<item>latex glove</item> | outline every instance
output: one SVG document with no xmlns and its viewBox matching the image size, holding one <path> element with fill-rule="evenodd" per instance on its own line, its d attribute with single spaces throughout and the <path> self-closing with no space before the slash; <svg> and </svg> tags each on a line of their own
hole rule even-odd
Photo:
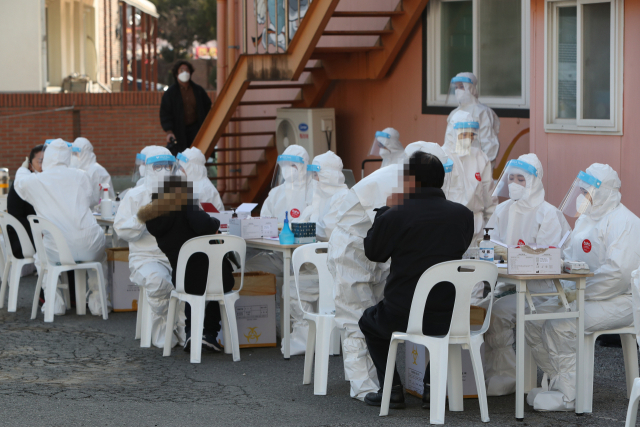
<svg viewBox="0 0 640 427">
<path fill-rule="evenodd" d="M 29 158 L 27 157 L 25 157 L 25 161 L 22 163 L 21 167 L 23 167 L 29 169 Z"/>
<path fill-rule="evenodd" d="M 499 245 L 495 245 L 494 250 L 494 258 L 496 258 L 499 256 L 506 261 L 507 259 L 507 252 L 508 254 L 507 248 L 504 247 Z"/>
</svg>

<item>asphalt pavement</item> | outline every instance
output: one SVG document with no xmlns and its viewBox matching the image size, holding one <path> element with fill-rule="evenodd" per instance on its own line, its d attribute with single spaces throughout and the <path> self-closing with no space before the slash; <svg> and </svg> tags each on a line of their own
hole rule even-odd
<svg viewBox="0 0 640 427">
<path fill-rule="evenodd" d="M 136 313 L 110 313 L 108 321 L 93 315 L 78 316 L 70 309 L 65 316 L 56 316 L 54 322 L 45 324 L 41 312 L 36 320 L 29 319 L 36 279 L 33 275 L 22 278 L 17 313 L 7 313 L 6 307 L 0 311 L 0 426 L 356 426 L 424 426 L 429 421 L 429 410 L 422 410 L 419 398 L 407 395 L 407 409 L 391 410 L 389 417 L 378 417 L 379 410 L 349 397 L 349 385 L 344 379 L 341 356 L 331 356 L 327 396 L 313 396 L 313 385 L 302 385 L 304 356 L 294 356 L 288 361 L 283 360 L 279 348 L 241 349 L 241 362 L 233 362 L 231 355 L 203 352 L 202 364 L 189 364 L 189 355 L 176 347 L 170 357 L 163 357 L 161 348 L 142 349 L 134 338 Z M 624 424 L 627 405 L 622 349 L 596 346 L 593 414 L 578 417 L 572 413 L 540 413 L 525 405 L 525 422 L 516 422 L 514 395 L 488 398 L 490 424 L 498 426 L 555 426 L 560 425 L 611 426 Z M 446 412 L 445 424 L 455 426 L 482 425 L 477 399 L 465 399 L 465 412 Z M 401 345 L 398 358 L 400 372 L 404 372 L 404 349 Z"/>
</svg>

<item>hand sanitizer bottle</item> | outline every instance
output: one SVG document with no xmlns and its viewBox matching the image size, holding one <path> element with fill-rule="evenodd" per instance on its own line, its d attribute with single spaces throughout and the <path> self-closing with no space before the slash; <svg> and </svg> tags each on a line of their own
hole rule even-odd
<svg viewBox="0 0 640 427">
<path fill-rule="evenodd" d="M 109 219 L 113 218 L 113 204 L 111 199 L 109 199 L 108 187 L 103 187 L 103 196 L 100 203 L 100 207 L 101 217 L 104 219 Z"/>
<path fill-rule="evenodd" d="M 494 228 L 485 228 L 485 233 L 484 237 L 479 246 L 479 259 L 482 260 L 492 262 L 494 261 L 494 243 L 490 239 L 489 230 L 492 230 Z"/>
<path fill-rule="evenodd" d="M 285 218 L 283 227 L 281 233 L 280 231 L 279 240 L 281 245 L 290 245 L 294 244 L 294 240 L 295 241 L 293 232 L 290 230 L 289 225 L 288 216 L 288 212 L 285 212 Z"/>
</svg>

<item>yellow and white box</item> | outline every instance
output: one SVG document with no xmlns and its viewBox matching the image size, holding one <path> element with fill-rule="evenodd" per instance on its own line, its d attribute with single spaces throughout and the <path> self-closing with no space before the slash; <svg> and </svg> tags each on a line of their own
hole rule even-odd
<svg viewBox="0 0 640 427">
<path fill-rule="evenodd" d="M 129 263 L 128 259 L 129 255 L 129 248 L 112 248 L 107 250 L 108 264 L 107 280 L 108 286 L 107 287 L 113 307 L 113 312 L 137 311 L 138 304 L 139 288 L 129 280 L 130 274 Z"/>
<path fill-rule="evenodd" d="M 408 393 L 421 398 L 423 391 L 423 381 L 428 362 L 428 353 L 425 347 L 406 340 L 405 345 L 405 388 Z M 463 393 L 464 398 L 477 398 L 477 391 L 473 369 L 470 356 L 468 350 L 461 350 Z M 486 310 L 480 307 L 472 306 L 470 323 L 473 329 L 477 329 L 483 324 L 486 313 Z M 481 355 L 484 367 L 484 343 L 481 347 Z"/>
<path fill-rule="evenodd" d="M 244 274 L 244 281 L 239 300 L 235 303 L 235 308 L 240 348 L 263 347 L 276 347 L 276 280 L 275 275 L 262 272 L 249 272 Z M 234 273 L 236 290 L 240 285 L 240 273 Z M 217 340 L 224 345 L 222 329 L 217 336 Z"/>
<path fill-rule="evenodd" d="M 561 274 L 563 265 L 561 257 L 561 249 L 553 247 L 534 249 L 525 244 L 524 246 L 512 247 L 508 247 L 507 264 L 507 268 L 508 274 L 528 275 L 545 274 Z"/>
</svg>

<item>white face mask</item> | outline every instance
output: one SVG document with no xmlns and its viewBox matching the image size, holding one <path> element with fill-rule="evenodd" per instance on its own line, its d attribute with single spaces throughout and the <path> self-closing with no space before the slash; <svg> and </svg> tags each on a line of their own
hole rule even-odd
<svg viewBox="0 0 640 427">
<path fill-rule="evenodd" d="M 190 77 L 190 73 L 186 71 L 182 71 L 178 76 L 178 78 L 181 82 L 185 83 L 189 81 Z"/>
<path fill-rule="evenodd" d="M 456 154 L 463 156 L 469 154 L 471 143 L 472 145 L 473 139 L 471 138 L 463 138 L 461 139 L 457 139 L 456 150 Z"/>
<path fill-rule="evenodd" d="M 581 214 L 585 214 L 589 212 L 592 206 L 591 202 L 582 194 L 579 194 L 576 200 L 576 208 L 577 212 Z"/>
<path fill-rule="evenodd" d="M 472 103 L 475 97 L 470 93 L 467 91 L 463 89 L 456 89 L 455 92 L 455 96 L 457 101 L 460 105 L 464 105 Z"/>
<path fill-rule="evenodd" d="M 384 148 L 380 148 L 379 153 L 380 157 L 384 158 L 390 154 L 390 151 L 388 149 Z"/>
<path fill-rule="evenodd" d="M 523 196 L 525 192 L 526 188 L 516 183 L 512 183 L 508 185 L 510 199 L 515 200 L 515 201 L 520 200 Z"/>
<path fill-rule="evenodd" d="M 298 170 L 293 166 L 283 166 L 282 168 L 282 172 L 285 182 L 292 183 L 296 178 L 298 174 Z"/>
</svg>

